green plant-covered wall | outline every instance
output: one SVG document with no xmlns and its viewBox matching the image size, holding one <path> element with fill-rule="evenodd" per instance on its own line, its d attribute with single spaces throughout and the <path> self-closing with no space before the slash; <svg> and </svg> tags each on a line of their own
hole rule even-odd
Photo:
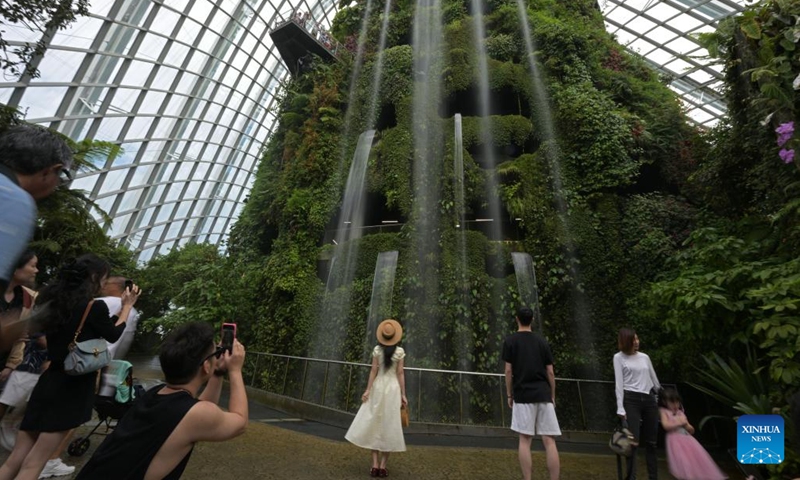
<svg viewBox="0 0 800 480">
<path fill-rule="evenodd" d="M 537 112 L 516 4 L 505 1 L 488 2 L 484 18 L 490 94 L 497 104 L 489 122 L 493 147 L 500 153 L 496 173 L 499 183 L 497 193 L 485 189 L 490 173 L 481 162 L 485 143 L 474 97 L 479 88 L 477 54 L 469 2 L 447 1 L 443 4 L 442 98 L 438 107 L 443 138 L 437 255 L 421 262 L 436 273 L 437 285 L 427 285 L 418 267 L 414 198 L 414 87 L 424 77 L 414 70 L 410 33 L 414 15 L 413 2 L 398 2 L 392 6 L 378 94 L 376 135 L 367 170 L 367 189 L 381 207 L 408 222 L 401 229 L 357 240 L 360 252 L 353 281 L 332 296 L 349 300 L 322 313 L 319 300 L 325 293 L 331 247 L 321 245 L 334 226 L 358 133 L 367 128 L 372 81 L 377 66 L 382 4 L 373 4 L 362 61 L 349 56 L 329 65 L 316 61 L 311 71 L 285 85 L 278 128 L 268 144 L 248 203 L 231 236 L 230 255 L 253 262 L 263 283 L 251 287 L 260 295 L 252 328 L 259 332 L 259 349 L 304 355 L 313 350 L 349 360 L 364 360 L 365 319 L 368 315 L 375 258 L 384 248 L 400 251 L 391 313 L 407 324 L 407 341 L 428 353 L 415 352 L 412 363 L 438 367 L 498 371 L 501 338 L 513 328 L 513 313 L 520 303 L 509 252 L 530 252 L 537 268 L 545 333 L 554 345 L 560 375 L 584 374 L 588 365 L 600 365 L 599 374 L 608 375 L 615 329 L 630 322 L 630 301 L 662 266 L 668 253 L 659 238 L 678 236 L 685 223 L 640 229 L 653 239 L 634 243 L 625 214 L 644 202 L 673 196 L 657 190 L 676 187 L 676 181 L 659 172 L 669 170 L 681 149 L 692 149 L 693 131 L 684 121 L 677 100 L 642 61 L 623 51 L 604 30 L 602 18 L 591 2 L 528 2 L 527 16 L 538 48 L 536 59 L 543 68 L 558 145 L 543 144 L 541 112 Z M 498 195 L 515 226 L 505 242 L 494 241 L 479 231 L 467 232 L 467 270 L 460 268 L 453 174 L 453 113 L 462 112 L 465 202 L 468 219 L 489 206 L 490 195 Z M 357 42 L 365 2 L 341 9 L 330 31 L 344 44 Z M 580 351 L 576 338 L 575 295 L 583 296 L 588 307 L 588 336 L 597 346 L 589 352 Z M 343 333 L 341 342 L 326 348 L 314 336 L 323 323 Z M 627 254 L 633 244 L 643 255 L 633 269 Z M 544 150 L 550 148 L 559 151 L 557 171 Z M 553 190 L 555 171 L 560 176 L 561 190 Z M 645 166 L 656 173 L 643 181 L 642 171 Z M 419 302 L 425 302 L 424 319 L 419 317 Z"/>
</svg>

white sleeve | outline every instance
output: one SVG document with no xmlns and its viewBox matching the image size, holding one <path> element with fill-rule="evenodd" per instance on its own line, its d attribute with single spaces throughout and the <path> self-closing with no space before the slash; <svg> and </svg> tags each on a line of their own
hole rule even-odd
<svg viewBox="0 0 800 480">
<path fill-rule="evenodd" d="M 649 369 L 650 377 L 656 390 L 660 390 L 661 386 L 654 369 L 649 356 L 646 356 Z"/>
<path fill-rule="evenodd" d="M 622 364 L 620 356 L 618 354 L 613 357 L 613 361 L 615 378 L 615 392 L 617 404 L 617 415 L 626 415 L 626 413 L 623 404 L 623 379 Z"/>
</svg>

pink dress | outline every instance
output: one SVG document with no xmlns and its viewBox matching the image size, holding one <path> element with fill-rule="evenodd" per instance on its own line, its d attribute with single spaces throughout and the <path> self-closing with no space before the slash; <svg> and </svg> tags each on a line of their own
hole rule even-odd
<svg viewBox="0 0 800 480">
<path fill-rule="evenodd" d="M 703 447 L 694 437 L 681 427 L 666 432 L 666 447 L 667 457 L 670 474 L 679 480 L 723 480 L 728 478 L 719 468 Z M 674 412 L 665 408 L 659 409 L 666 414 L 671 421 L 685 421 L 685 413 L 681 410 Z"/>
</svg>

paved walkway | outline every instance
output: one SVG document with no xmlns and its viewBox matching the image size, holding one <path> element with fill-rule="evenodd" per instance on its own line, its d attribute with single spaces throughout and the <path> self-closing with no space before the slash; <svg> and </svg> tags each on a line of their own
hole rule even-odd
<svg viewBox="0 0 800 480">
<path fill-rule="evenodd" d="M 343 440 L 345 429 L 292 417 L 259 403 L 250 401 L 250 425 L 244 435 L 229 442 L 200 444 L 196 447 L 183 478 L 192 480 L 249 479 L 300 480 L 369 478 L 370 454 Z M 389 462 L 390 478 L 422 480 L 475 480 L 520 479 L 517 457 L 517 445 L 515 437 L 498 438 L 428 435 L 407 435 L 408 452 L 391 455 Z M 604 445 L 585 445 L 562 442 L 559 446 L 562 469 L 561 480 L 612 480 L 616 478 L 615 458 Z M 135 359 L 134 375 L 148 384 L 156 384 L 161 374 L 154 362 Z M 534 480 L 547 479 L 545 461 L 540 442 L 534 441 Z M 65 463 L 81 467 L 105 437 L 93 434 L 89 451 L 80 458 L 64 456 Z M 86 434 L 96 424 L 95 420 L 77 430 L 75 438 Z M 660 479 L 671 479 L 662 457 L 660 463 Z M 642 458 L 640 458 L 640 472 L 647 472 Z M 8 453 L 1 451 L 0 462 L 6 459 Z M 731 479 L 743 478 L 730 471 Z M 69 479 L 75 475 L 60 478 Z"/>
</svg>

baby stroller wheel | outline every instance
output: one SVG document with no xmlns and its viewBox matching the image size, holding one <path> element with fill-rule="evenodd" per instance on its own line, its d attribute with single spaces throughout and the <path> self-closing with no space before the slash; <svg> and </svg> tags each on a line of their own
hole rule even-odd
<svg viewBox="0 0 800 480">
<path fill-rule="evenodd" d="M 88 449 L 90 445 L 90 440 L 87 436 L 87 438 L 79 438 L 75 440 L 70 443 L 67 450 L 69 455 L 77 457 L 82 456 Z"/>
</svg>

